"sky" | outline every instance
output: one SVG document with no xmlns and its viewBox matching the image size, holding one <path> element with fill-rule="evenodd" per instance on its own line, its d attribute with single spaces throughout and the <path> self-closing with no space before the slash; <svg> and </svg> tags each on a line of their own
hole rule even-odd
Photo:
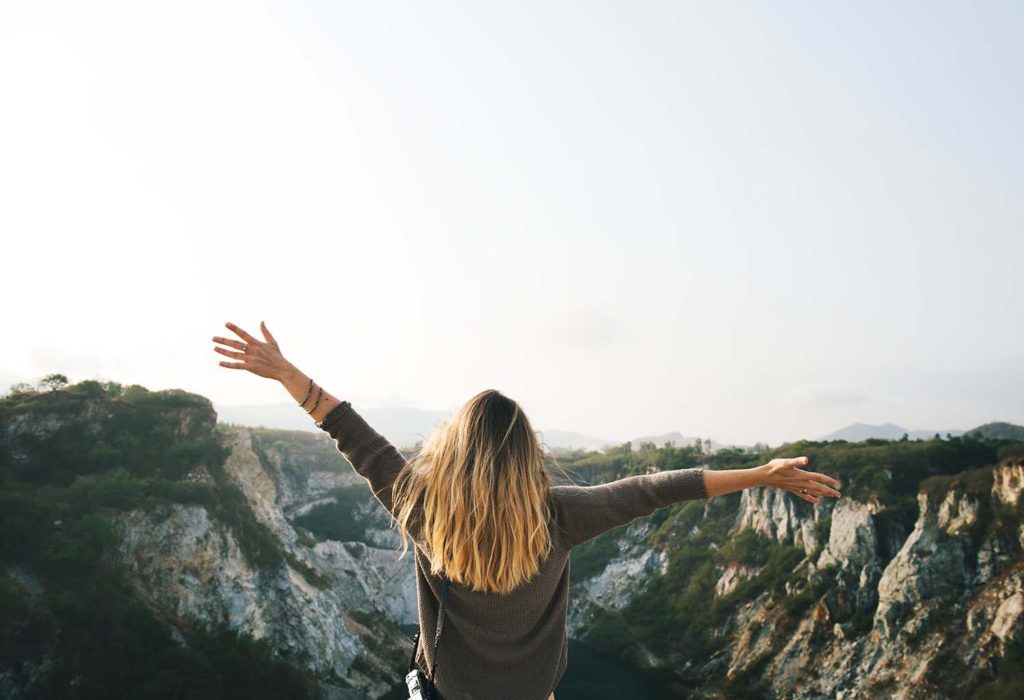
<svg viewBox="0 0 1024 700">
<path fill-rule="evenodd" d="M 1023 4 L 1012 2 L 288 2 L 56 3 L 0 3 L 0 225 L 5 328 L 0 346 L 0 388 L 60 371 L 72 381 L 98 379 L 193 391 L 219 404 L 271 404 L 292 400 L 275 381 L 219 366 L 212 339 L 230 321 L 257 335 L 264 320 L 290 362 L 353 406 L 395 405 L 452 410 L 482 389 L 495 388 L 520 402 L 535 428 L 570 430 L 614 440 L 672 431 L 743 444 L 815 438 L 853 422 L 894 422 L 911 429 L 967 429 L 995 419 L 1024 424 L 1024 175 Z"/>
</svg>

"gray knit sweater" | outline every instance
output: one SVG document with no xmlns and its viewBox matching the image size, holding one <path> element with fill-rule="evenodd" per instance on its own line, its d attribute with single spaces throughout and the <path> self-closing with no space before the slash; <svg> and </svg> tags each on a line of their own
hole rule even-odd
<svg viewBox="0 0 1024 700">
<path fill-rule="evenodd" d="M 567 666 L 566 619 L 569 589 L 569 553 L 572 548 L 608 530 L 681 500 L 708 498 L 701 467 L 632 476 L 596 486 L 559 485 L 552 487 L 554 547 L 534 578 L 507 594 L 477 592 L 455 583 L 450 583 L 435 680 L 440 695 L 446 700 L 546 700 L 561 678 Z M 339 451 L 367 481 L 378 501 L 393 515 L 391 496 L 392 481 L 408 460 L 353 409 L 349 401 L 342 401 L 316 425 L 332 437 Z M 429 573 L 429 560 L 418 542 L 414 549 L 419 621 L 422 636 L 416 658 L 421 669 L 429 670 L 433 661 L 433 646 L 442 580 Z M 401 680 L 407 668 L 395 668 L 396 682 Z"/>
</svg>

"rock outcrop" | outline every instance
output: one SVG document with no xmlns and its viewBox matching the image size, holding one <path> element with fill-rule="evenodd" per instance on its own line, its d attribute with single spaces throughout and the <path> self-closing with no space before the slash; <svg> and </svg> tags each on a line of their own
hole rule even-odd
<svg viewBox="0 0 1024 700">
<path fill-rule="evenodd" d="M 636 519 L 615 536 L 613 554 L 600 571 L 572 585 L 568 636 L 586 640 L 588 630 L 610 619 L 617 624 L 656 582 L 688 581 L 690 559 L 701 560 L 698 603 L 725 611 L 700 632 L 720 642 L 701 658 L 685 645 L 672 646 L 674 626 L 662 631 L 662 647 L 640 640 L 622 654 L 631 662 L 678 680 L 679 693 L 689 697 L 722 697 L 704 687 L 731 682 L 774 698 L 960 698 L 993 677 L 1010 643 L 1021 639 L 1024 625 L 1024 462 L 1008 457 L 995 465 L 934 481 L 915 494 L 881 502 L 877 497 L 827 499 L 815 507 L 778 489 L 754 488 L 728 499 L 716 498 L 656 527 L 650 519 Z M 417 622 L 413 556 L 398 560 L 399 540 L 388 515 L 368 491 L 350 515 L 366 528 L 361 542 L 315 541 L 292 525 L 293 519 L 335 499 L 337 489 L 366 483 L 329 450 L 288 450 L 262 443 L 260 431 L 230 427 L 218 435 L 230 452 L 223 466 L 198 465 L 183 481 L 206 483 L 223 501 L 178 502 L 117 512 L 119 555 L 130 586 L 183 643 L 190 628 L 223 625 L 268 641 L 276 652 L 316 675 L 327 698 L 374 698 L 386 695 L 412 648 L 399 626 Z M 0 429 L 11 467 L 34 468 L 29 450 L 68 424 L 68 417 L 41 412 L 13 416 Z M 215 416 L 210 407 L 194 401 L 166 421 L 177 440 L 214 440 Z M 7 578 L 29 596 L 41 595 L 41 585 L 28 568 L 9 567 Z M 754 553 L 730 546 L 730 558 L 714 554 L 745 527 L 760 536 Z M 90 425 L 109 419 L 102 401 L 86 401 L 74 420 Z M 709 549 L 674 559 L 672 545 L 699 536 Z M 766 577 L 762 548 L 786 564 Z M 650 598 L 645 609 L 659 611 L 659 599 Z M 617 635 L 619 627 L 605 625 L 606 636 Z M 754 578 L 765 586 L 740 585 Z"/>
<path fill-rule="evenodd" d="M 734 530 L 749 527 L 759 534 L 776 541 L 802 547 L 810 556 L 818 546 L 815 524 L 818 519 L 827 515 L 833 504 L 825 500 L 818 506 L 813 508 L 813 517 L 808 517 L 807 512 L 813 507 L 804 501 L 797 501 L 779 489 L 745 489 L 741 494 L 739 511 Z"/>
<path fill-rule="evenodd" d="M 184 626 L 222 623 L 260 639 L 269 639 L 276 650 L 314 672 L 337 697 L 378 697 L 390 690 L 384 679 L 395 679 L 395 660 L 412 649 L 410 641 L 397 626 L 416 622 L 415 578 L 411 554 L 399 560 L 393 537 L 384 548 L 357 542 L 324 541 L 304 547 L 283 511 L 286 506 L 299 513 L 303 504 L 323 502 L 325 494 L 336 486 L 364 482 L 354 471 L 310 473 L 305 479 L 285 478 L 283 470 L 258 452 L 252 431 L 235 427 L 224 436 L 232 450 L 222 471 L 241 491 L 258 522 L 264 525 L 292 558 L 271 569 L 251 565 L 232 529 L 201 506 L 176 504 L 163 509 L 131 511 L 120 517 L 122 557 L 136 593 L 170 624 Z M 359 613 L 379 613 L 393 624 L 382 629 L 369 629 L 352 616 Z M 368 495 L 364 516 L 374 525 L 391 517 Z M 390 644 L 394 653 L 384 659 L 379 656 L 380 641 Z M 301 562 L 313 575 L 297 569 L 293 562 Z"/>
<path fill-rule="evenodd" d="M 794 573 L 825 590 L 794 621 L 783 611 L 787 598 L 764 593 L 739 606 L 719 631 L 729 635 L 729 644 L 702 669 L 707 680 L 744 678 L 764 689 L 765 697 L 810 698 L 960 698 L 992 677 L 1008 642 L 1024 634 L 1024 526 L 1012 520 L 993 522 L 997 508 L 1017 506 L 1023 486 L 1020 458 L 1002 460 L 991 472 L 991 490 L 980 490 L 954 478 L 940 493 L 919 492 L 917 521 L 897 548 L 887 541 L 901 531 L 886 520 L 887 512 L 874 498 L 863 502 L 846 497 L 811 509 L 768 489 L 748 489 L 740 496 L 733 532 L 748 526 L 769 540 L 801 547 L 808 555 Z M 662 560 L 644 556 L 639 540 L 647 531 L 635 526 L 617 542 L 621 553 L 600 573 L 577 588 L 570 612 L 573 631 L 583 634 L 597 607 L 623 609 L 633 597 L 643 595 L 644 582 L 659 571 L 647 562 Z M 758 572 L 740 563 L 716 569 L 715 596 L 727 596 L 740 581 Z M 682 672 L 678 656 L 656 658 L 646 650 L 648 666 Z M 818 521 L 830 519 L 826 542 L 816 542 Z M 787 585 L 787 595 L 798 594 Z"/>
</svg>

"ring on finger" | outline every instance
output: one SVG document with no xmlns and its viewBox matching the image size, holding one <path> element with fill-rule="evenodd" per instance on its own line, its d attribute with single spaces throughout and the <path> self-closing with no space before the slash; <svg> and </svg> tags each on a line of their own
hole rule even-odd
<svg viewBox="0 0 1024 700">
<path fill-rule="evenodd" d="M 806 494 L 804 495 L 808 494 L 808 489 L 806 488 L 801 488 L 799 493 Z"/>
</svg>

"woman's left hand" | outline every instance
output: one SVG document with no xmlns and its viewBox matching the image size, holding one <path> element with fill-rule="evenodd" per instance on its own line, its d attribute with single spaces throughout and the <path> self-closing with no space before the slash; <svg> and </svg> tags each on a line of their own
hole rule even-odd
<svg viewBox="0 0 1024 700">
<path fill-rule="evenodd" d="M 219 347 L 214 347 L 215 351 L 230 358 L 241 360 L 241 362 L 231 363 L 223 361 L 219 362 L 221 366 L 233 369 L 244 369 L 262 377 L 281 381 L 288 373 L 294 370 L 294 366 L 284 358 L 277 342 L 269 331 L 265 323 L 261 321 L 260 327 L 266 341 L 259 340 L 229 321 L 225 325 L 240 337 L 242 341 L 214 336 L 213 341 L 235 348 L 242 352 L 235 352 Z"/>
<path fill-rule="evenodd" d="M 841 497 L 841 493 L 835 489 L 840 486 L 840 482 L 832 477 L 821 473 L 802 470 L 798 467 L 808 465 L 809 460 L 807 455 L 795 458 L 776 458 L 761 467 L 764 472 L 764 485 L 784 489 L 805 500 L 815 505 L 820 504 L 822 496 L 837 498 Z"/>
</svg>

